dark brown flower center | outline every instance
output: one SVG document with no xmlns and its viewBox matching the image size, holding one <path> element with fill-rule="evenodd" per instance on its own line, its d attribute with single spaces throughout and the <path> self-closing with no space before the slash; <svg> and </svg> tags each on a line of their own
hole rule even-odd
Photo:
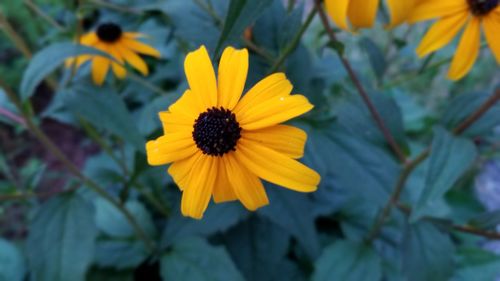
<svg viewBox="0 0 500 281">
<path fill-rule="evenodd" d="M 474 15 L 479 16 L 483 16 L 487 14 L 493 10 L 497 7 L 500 1 L 500 0 L 467 0 L 471 11 Z"/>
<path fill-rule="evenodd" d="M 122 30 L 120 26 L 116 24 L 112 23 L 106 23 L 98 25 L 97 32 L 96 32 L 99 39 L 102 41 L 110 43 L 116 42 L 120 38 L 122 34 Z"/>
<path fill-rule="evenodd" d="M 230 151 L 234 151 L 237 143 L 241 136 L 241 129 L 234 113 L 229 110 L 222 107 L 219 108 L 213 107 L 202 113 L 198 117 L 195 121 L 194 128 L 192 135 L 197 147 L 206 154 L 213 156 L 221 156 Z"/>
</svg>

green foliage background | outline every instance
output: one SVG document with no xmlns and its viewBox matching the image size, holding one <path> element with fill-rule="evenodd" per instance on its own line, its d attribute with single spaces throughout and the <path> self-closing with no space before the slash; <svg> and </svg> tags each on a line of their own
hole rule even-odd
<svg viewBox="0 0 500 281">
<path fill-rule="evenodd" d="M 428 26 L 402 26 L 394 30 L 384 30 L 384 11 L 376 27 L 353 34 L 337 32 L 342 44 L 330 45 L 319 18 L 315 17 L 295 48 L 295 40 L 312 6 L 312 1 L 251 0 L 73 1 L 44 0 L 40 1 L 5 1 L 0 4 L 0 11 L 22 37 L 35 55 L 31 59 L 23 57 L 5 34 L 0 34 L 0 76 L 18 95 L 26 112 L 32 112 L 36 124 L 46 129 L 53 123 L 64 124 L 48 136 L 56 141 L 66 136 L 62 130 L 77 132 L 77 138 L 66 152 L 68 157 L 79 164 L 82 175 L 105 188 L 107 196 L 119 203 L 119 208 L 104 197 L 90 183 L 54 164 L 54 160 L 33 147 L 40 146 L 21 125 L 1 115 L 0 195 L 0 280 L 18 281 L 25 280 L 49 281 L 210 280 L 375 280 L 493 280 L 500 275 L 500 257 L 482 247 L 489 235 L 495 237 L 495 226 L 500 223 L 500 212 L 484 208 L 474 192 L 475 179 L 486 162 L 499 159 L 500 126 L 500 105 L 496 105 L 459 136 L 452 131 L 495 92 L 500 76 L 498 66 L 489 51 L 484 51 L 470 75 L 455 84 L 444 79 L 453 46 L 434 54 L 430 60 L 419 60 L 413 51 Z M 250 40 L 261 52 L 251 49 L 248 87 L 264 77 L 275 67 L 285 72 L 294 85 L 294 92 L 306 95 L 315 106 L 315 110 L 293 123 L 309 132 L 304 162 L 319 172 L 322 178 L 318 191 L 312 194 L 301 194 L 271 185 L 266 186 L 271 204 L 253 213 L 247 211 L 238 203 L 210 205 L 201 222 L 182 217 L 179 210 L 180 193 L 163 167 L 149 167 L 145 159 L 144 142 L 160 135 L 161 125 L 156 115 L 177 99 L 187 86 L 183 71 L 183 59 L 187 53 L 204 43 L 216 59 L 226 45 L 245 47 Z M 92 86 L 88 65 L 76 73 L 59 66 L 71 55 L 98 51 L 71 45 L 80 19 L 88 29 L 105 20 L 119 23 L 127 30 L 143 32 L 149 36 L 149 42 L 163 54 L 161 60 L 148 60 L 152 74 L 144 78 L 132 73 L 123 82 L 110 76 L 103 87 Z M 350 60 L 385 123 L 408 158 L 413 159 L 431 147 L 428 156 L 409 174 L 399 201 L 382 222 L 380 232 L 373 231 L 405 168 L 391 150 L 349 78 L 338 57 L 339 50 Z M 23 114 L 7 99 L 6 92 L 0 89 L 0 107 L 19 115 Z M 128 211 L 151 244 L 145 243 L 122 211 Z M 246 27 L 251 27 L 252 38 L 241 37 Z M 27 2 L 34 3 L 40 14 L 29 8 Z M 56 25 L 44 19 L 41 14 L 53 19 Z M 478 230 L 477 235 L 463 230 Z M 49 87 L 53 80 L 58 87 Z"/>
</svg>

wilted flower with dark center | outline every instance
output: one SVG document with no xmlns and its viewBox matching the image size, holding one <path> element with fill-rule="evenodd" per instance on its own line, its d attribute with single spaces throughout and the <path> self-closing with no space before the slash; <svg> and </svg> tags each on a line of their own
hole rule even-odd
<svg viewBox="0 0 500 281">
<path fill-rule="evenodd" d="M 260 179 L 300 192 L 311 192 L 316 190 L 320 180 L 319 174 L 296 160 L 302 157 L 307 136 L 301 129 L 281 123 L 310 111 L 313 107 L 303 95 L 291 95 L 292 85 L 281 72 L 270 75 L 255 85 L 242 97 L 247 75 L 249 59 L 247 49 L 237 50 L 231 47 L 226 48 L 220 61 L 217 80 L 207 50 L 203 46 L 197 50 L 188 54 L 185 60 L 185 71 L 190 88 L 167 111 L 159 113 L 164 129 L 164 135 L 146 145 L 148 161 L 150 165 L 163 165 L 172 163 L 168 171 L 183 193 L 181 208 L 183 215 L 198 219 L 202 218 L 212 196 L 216 203 L 238 200 L 249 210 L 254 210 L 269 203 L 266 192 Z"/>
</svg>

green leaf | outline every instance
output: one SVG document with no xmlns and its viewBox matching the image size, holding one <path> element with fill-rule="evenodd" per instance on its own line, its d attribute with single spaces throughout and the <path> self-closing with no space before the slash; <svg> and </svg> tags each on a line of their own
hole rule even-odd
<svg viewBox="0 0 500 281">
<path fill-rule="evenodd" d="M 245 276 L 246 280 L 264 281 L 285 280 L 294 280 L 294 278 L 301 276 L 299 269 L 294 264 L 289 262 L 286 257 L 290 243 L 290 235 L 281 227 L 264 218 L 253 216 L 246 221 L 236 226 L 226 233 L 224 240 L 229 251 L 237 266 L 241 269 Z"/>
<path fill-rule="evenodd" d="M 0 238 L 0 281 L 20 281 L 24 280 L 24 276 L 26 272 L 25 263 L 24 259 L 21 253 L 16 246 L 12 244 L 8 241 Z"/>
<path fill-rule="evenodd" d="M 161 258 L 161 275 L 164 280 L 189 281 L 242 281 L 244 280 L 240 273 L 233 263 L 225 249 L 221 247 L 215 247 L 200 239 L 192 238 L 174 244 L 172 250 L 164 254 Z"/>
<path fill-rule="evenodd" d="M 382 276 L 380 259 L 372 248 L 365 244 L 346 240 L 341 240 L 326 248 L 321 257 L 315 262 L 315 270 L 311 281 L 328 281 L 332 280 L 353 281 L 376 281 L 381 280 Z"/>
<path fill-rule="evenodd" d="M 313 259 L 319 255 L 320 249 L 318 234 L 314 224 L 314 213 L 310 212 L 306 212 L 303 210 L 312 210 L 314 207 L 314 203 L 306 194 L 298 193 L 273 185 L 267 185 L 266 190 L 271 204 L 259 210 L 259 213 L 278 225 L 291 234 L 298 242 L 310 258 Z"/>
<path fill-rule="evenodd" d="M 469 224 L 474 226 L 480 229 L 495 229 L 499 224 L 500 226 L 500 210 L 494 210 L 496 211 L 491 211 L 480 214 L 473 218 L 469 221 Z"/>
<path fill-rule="evenodd" d="M 98 55 L 109 57 L 106 53 L 90 47 L 81 45 L 77 45 L 73 43 L 66 42 L 64 43 L 59 43 L 53 44 L 43 49 L 34 55 L 23 75 L 23 76 L 20 88 L 21 98 L 24 101 L 33 95 L 36 88 L 42 80 L 46 77 L 58 67 L 67 59 L 71 57 L 85 54 Z"/>
<path fill-rule="evenodd" d="M 217 204 L 209 206 L 202 220 L 194 220 L 181 215 L 179 206 L 174 207 L 176 212 L 167 223 L 162 236 L 162 247 L 167 247 L 179 240 L 194 236 L 208 236 L 216 233 L 225 231 L 246 217 L 248 213 L 241 205 L 240 203 L 232 202 L 234 203 Z"/>
<path fill-rule="evenodd" d="M 380 48 L 373 40 L 368 37 L 363 37 L 360 41 L 360 45 L 365 51 L 368 55 L 369 60 L 374 72 L 376 77 L 380 80 L 383 76 L 386 70 L 387 65 L 383 51 Z"/>
<path fill-rule="evenodd" d="M 108 236 L 118 238 L 131 238 L 136 236 L 134 230 L 126 218 L 117 208 L 107 201 L 99 197 L 94 202 L 96 210 L 96 222 L 98 229 Z M 141 227 L 148 235 L 153 236 L 157 233 L 154 224 L 150 215 L 146 208 L 138 201 L 129 201 L 125 203 L 125 208 L 134 216 Z"/>
<path fill-rule="evenodd" d="M 403 272 L 408 281 L 437 281 L 448 280 L 454 268 L 453 257 L 455 249 L 450 237 L 436 228 L 431 222 L 421 221 L 414 224 L 408 224 L 403 237 L 402 246 L 403 256 L 402 254 Z"/>
<path fill-rule="evenodd" d="M 452 99 L 442 119 L 442 123 L 448 128 L 453 128 L 457 126 L 475 111 L 489 98 L 490 94 L 473 92 L 474 93 L 461 94 Z M 463 133 L 465 136 L 476 136 L 491 133 L 494 127 L 498 126 L 500 123 L 500 104 L 498 103 L 487 112 Z"/>
<path fill-rule="evenodd" d="M 368 108 L 359 96 L 350 97 L 338 106 L 337 110 L 338 120 L 339 124 L 354 134 L 381 146 L 387 146 L 387 141 L 375 122 Z M 403 124 L 403 119 L 400 108 L 395 101 L 391 97 L 385 96 L 379 93 L 369 94 L 373 104 L 379 113 L 384 122 L 394 137 L 396 141 L 404 146 L 407 146 Z"/>
<path fill-rule="evenodd" d="M 148 253 L 142 241 L 137 240 L 133 241 L 127 240 L 98 240 L 96 247 L 95 263 L 99 266 L 108 268 L 111 267 L 118 269 L 134 268 L 143 262 L 148 257 Z"/>
<path fill-rule="evenodd" d="M 434 138 L 432 144 L 432 149 L 429 161 L 426 177 L 425 184 L 412 213 L 411 218 L 413 222 L 426 215 L 433 215 L 437 206 L 447 191 L 450 190 L 460 177 L 470 168 L 477 156 L 477 151 L 473 143 L 467 139 L 453 136 L 445 130 L 441 128 L 436 128 Z"/>
<path fill-rule="evenodd" d="M 139 151 L 145 151 L 145 141 L 135 125 L 134 119 L 129 112 L 125 103 L 115 92 L 109 89 L 89 87 L 78 87 L 74 89 L 61 92 L 58 94 L 65 95 L 65 103 L 69 110 L 78 118 L 82 118 L 94 126 L 99 129 L 107 130 L 125 141 L 130 143 Z"/>
<path fill-rule="evenodd" d="M 243 35 L 244 29 L 248 27 L 252 22 L 258 18 L 273 1 L 271 0 L 231 0 L 225 20 L 223 29 L 216 47 L 214 54 L 218 55 L 226 41 L 237 39 Z"/>
<path fill-rule="evenodd" d="M 29 235 L 27 241 L 28 256 L 33 280 L 42 281 L 84 281 L 87 269 L 92 261 L 97 233 L 97 229 L 94 222 L 94 207 L 77 194 L 70 194 L 52 198 L 40 207 L 31 223 Z"/>
<path fill-rule="evenodd" d="M 453 280 L 460 281 L 467 281 L 471 280 L 478 281 L 487 281 L 496 280 L 500 274 L 500 256 L 489 251 L 476 248 L 460 248 L 458 251 L 458 270 L 455 272 Z"/>
</svg>

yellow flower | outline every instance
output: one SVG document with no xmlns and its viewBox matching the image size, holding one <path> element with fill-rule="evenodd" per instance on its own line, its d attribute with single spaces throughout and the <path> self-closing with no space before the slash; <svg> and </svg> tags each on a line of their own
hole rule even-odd
<svg viewBox="0 0 500 281">
<path fill-rule="evenodd" d="M 106 53 L 115 58 L 118 63 L 108 58 L 96 55 L 82 55 L 68 60 L 65 65 L 70 66 L 75 63 L 77 67 L 92 59 L 92 77 L 95 84 L 102 85 L 105 78 L 110 67 L 118 78 L 123 79 L 126 75 L 126 71 L 123 65 L 126 62 L 143 74 L 147 75 L 149 71 L 145 62 L 137 53 L 148 55 L 155 57 L 160 57 L 159 51 L 135 39 L 145 36 L 143 34 L 132 32 L 123 32 L 119 25 L 112 23 L 99 24 L 95 32 L 91 32 L 84 35 L 80 38 L 80 44 L 93 47 Z"/>
<path fill-rule="evenodd" d="M 341 28 L 345 30 L 349 30 L 349 22 L 354 29 L 372 27 L 375 21 L 380 0 L 325 0 L 325 6 L 328 13 L 332 20 Z M 408 14 L 414 4 L 415 0 L 386 0 L 388 9 L 391 17 L 391 20 L 388 27 L 393 27 L 405 21 Z"/>
<path fill-rule="evenodd" d="M 487 41 L 495 56 L 498 63 L 500 63 L 500 0 L 419 0 L 408 19 L 410 23 L 413 23 L 437 18 L 438 20 L 429 30 L 425 36 L 417 49 L 417 54 L 422 57 L 439 49 L 450 43 L 455 36 L 464 28 L 464 30 L 454 56 L 448 75 L 449 79 L 457 80 L 465 76 L 472 68 L 478 56 L 480 49 L 481 31 L 481 25 Z"/>
<path fill-rule="evenodd" d="M 164 135 L 146 144 L 147 156 L 150 165 L 162 165 L 172 163 L 168 171 L 183 193 L 181 207 L 183 215 L 201 219 L 212 195 L 215 203 L 238 200 L 250 211 L 268 204 L 268 199 L 263 185 L 260 179 L 301 192 L 312 192 L 316 190 L 321 177 L 315 171 L 295 160 L 302 157 L 307 136 L 301 129 L 281 123 L 310 111 L 313 107 L 303 95 L 291 95 L 292 85 L 281 72 L 270 75 L 255 85 L 242 97 L 248 70 L 248 53 L 247 49 L 237 50 L 231 47 L 226 48 L 220 61 L 217 80 L 207 49 L 203 46 L 197 50 L 188 54 L 185 60 L 185 71 L 189 85 L 182 97 L 169 107 L 167 111 L 158 113 L 163 125 Z"/>
</svg>

